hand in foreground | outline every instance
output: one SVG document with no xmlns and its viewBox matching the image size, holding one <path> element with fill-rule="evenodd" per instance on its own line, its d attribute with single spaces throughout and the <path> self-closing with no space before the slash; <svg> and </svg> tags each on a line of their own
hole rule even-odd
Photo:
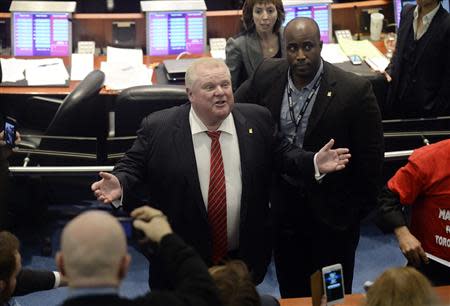
<svg viewBox="0 0 450 306">
<path fill-rule="evenodd" d="M 321 298 L 320 306 L 327 306 L 327 299 L 326 295 L 323 295 Z"/>
<path fill-rule="evenodd" d="M 110 203 L 114 200 L 120 199 L 122 192 L 121 186 L 119 181 L 116 176 L 106 172 L 100 172 L 99 174 L 102 179 L 96 182 L 91 185 L 91 189 L 98 200 L 106 204 Z"/>
<path fill-rule="evenodd" d="M 334 141 L 332 138 L 325 146 L 321 148 L 317 155 L 316 161 L 318 167 L 321 174 L 329 173 L 337 171 L 344 169 L 346 164 L 348 163 L 351 156 L 349 153 L 349 149 L 345 148 L 331 149 L 334 145 Z"/>
<path fill-rule="evenodd" d="M 158 243 L 160 242 L 162 238 L 168 234 L 172 233 L 172 230 L 169 224 L 165 215 L 160 211 L 156 209 L 152 208 L 148 206 L 142 206 L 132 211 L 130 215 L 137 220 L 133 221 L 133 225 L 136 229 L 140 230 L 151 240 Z"/>
<path fill-rule="evenodd" d="M 424 251 L 421 245 L 420 241 L 418 241 L 416 237 L 410 233 L 409 229 L 405 226 L 402 226 L 395 229 L 394 231 L 399 243 L 399 246 L 402 252 L 407 259 L 410 264 L 416 267 L 420 266 L 422 262 L 427 264 L 429 260 Z"/>
<path fill-rule="evenodd" d="M 4 131 L 3 131 L 1 132 L 0 133 L 0 157 L 5 159 L 9 157 L 10 156 L 12 152 L 11 148 L 5 145 L 4 136 Z M 17 131 L 16 133 L 16 137 L 15 144 L 19 143 L 21 140 L 20 135 Z"/>
</svg>

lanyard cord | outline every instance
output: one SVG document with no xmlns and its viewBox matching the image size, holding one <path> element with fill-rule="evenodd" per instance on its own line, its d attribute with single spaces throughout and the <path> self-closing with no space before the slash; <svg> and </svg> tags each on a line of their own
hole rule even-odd
<svg viewBox="0 0 450 306">
<path fill-rule="evenodd" d="M 291 119 L 295 126 L 295 132 L 294 137 L 291 143 L 295 143 L 297 137 L 298 129 L 306 111 L 312 99 L 316 93 L 320 84 L 323 75 L 323 71 L 319 77 L 316 81 L 311 91 L 301 109 L 297 117 L 297 119 L 295 118 L 294 107 L 292 99 L 292 88 L 290 87 L 289 80 L 288 81 L 287 96 L 288 94 L 288 103 Z"/>
</svg>

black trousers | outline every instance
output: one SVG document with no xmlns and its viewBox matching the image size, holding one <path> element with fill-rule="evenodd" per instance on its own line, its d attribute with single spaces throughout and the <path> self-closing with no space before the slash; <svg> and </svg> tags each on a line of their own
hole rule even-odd
<svg viewBox="0 0 450 306">
<path fill-rule="evenodd" d="M 272 202 L 274 214 L 274 255 L 276 271 L 279 284 L 281 297 L 286 298 L 311 296 L 310 281 L 311 274 L 325 266 L 332 265 L 338 263 L 342 264 L 344 275 L 344 286 L 346 293 L 351 293 L 353 276 L 355 253 L 359 240 L 359 223 L 349 227 L 345 230 L 336 230 L 321 222 L 318 217 L 313 215 L 308 207 L 307 198 L 299 191 L 300 189 L 285 182 L 279 182 L 272 198 Z"/>
</svg>

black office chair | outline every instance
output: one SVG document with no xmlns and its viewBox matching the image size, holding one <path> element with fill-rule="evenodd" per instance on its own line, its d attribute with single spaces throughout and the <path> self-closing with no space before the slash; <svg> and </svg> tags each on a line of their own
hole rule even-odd
<svg viewBox="0 0 450 306">
<path fill-rule="evenodd" d="M 86 159 L 95 161 L 97 156 L 97 144 L 96 139 L 102 134 L 102 127 L 99 125 L 104 107 L 98 100 L 99 93 L 103 85 L 105 76 L 103 72 L 99 70 L 95 70 L 88 74 L 68 96 L 63 100 L 44 97 L 34 97 L 28 100 L 31 110 L 27 112 L 35 113 L 38 117 L 42 108 L 51 109 L 52 107 L 57 109 L 45 130 L 41 130 L 24 126 L 19 129 L 22 137 L 18 152 L 26 153 L 35 159 L 34 164 L 48 164 L 53 166 L 63 164 L 70 165 L 70 162 L 65 160 L 70 158 L 81 159 Z M 106 127 L 103 127 L 103 133 L 106 133 Z"/>
<path fill-rule="evenodd" d="M 108 135 L 108 159 L 114 159 L 119 158 L 130 147 L 136 136 L 136 133 L 140 126 L 142 120 L 151 113 L 164 109 L 184 104 L 189 101 L 184 86 L 176 85 L 153 85 L 151 86 L 137 86 L 126 89 L 120 93 L 116 99 L 112 114 L 110 112 L 110 127 Z"/>
</svg>

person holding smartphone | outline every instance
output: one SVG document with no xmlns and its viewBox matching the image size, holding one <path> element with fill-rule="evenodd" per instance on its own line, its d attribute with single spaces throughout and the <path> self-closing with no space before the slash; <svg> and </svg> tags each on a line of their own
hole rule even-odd
<svg viewBox="0 0 450 306">
<path fill-rule="evenodd" d="M 9 169 L 8 157 L 12 154 L 11 146 L 7 145 L 5 141 L 5 130 L 0 132 L 0 187 L 0 230 L 8 228 L 8 223 L 10 218 L 8 218 L 8 199 L 10 187 L 9 176 Z M 20 141 L 20 134 L 14 131 L 15 139 L 13 143 L 16 143 Z"/>
</svg>

